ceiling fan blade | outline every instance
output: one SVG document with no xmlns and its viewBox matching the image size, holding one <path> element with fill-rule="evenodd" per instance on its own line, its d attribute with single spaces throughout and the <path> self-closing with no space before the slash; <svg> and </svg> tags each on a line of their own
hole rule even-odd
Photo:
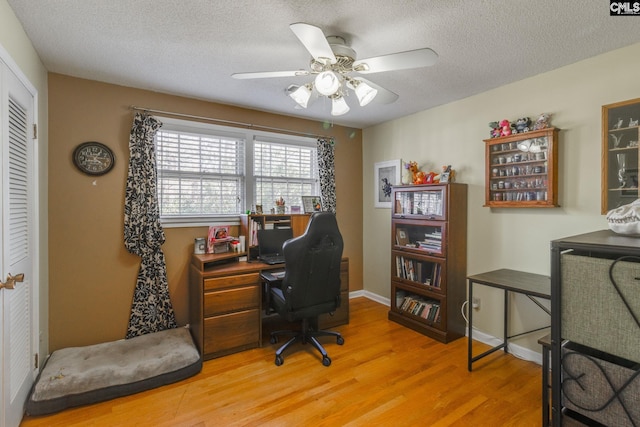
<svg viewBox="0 0 640 427">
<path fill-rule="evenodd" d="M 394 102 L 400 97 L 397 94 L 366 79 L 358 77 L 354 80 L 359 80 L 364 82 L 378 91 L 377 96 L 370 102 L 381 104 L 389 104 Z"/>
<path fill-rule="evenodd" d="M 428 48 L 396 53 L 359 60 L 354 62 L 353 66 L 355 70 L 362 74 L 375 73 L 396 70 L 407 69 L 431 66 L 437 61 L 438 57 L 437 53 Z"/>
<path fill-rule="evenodd" d="M 337 62 L 334 54 L 322 30 L 315 26 L 304 23 L 295 23 L 290 25 L 290 28 L 313 57 L 317 60 L 324 63 L 328 60 L 332 64 Z"/>
<path fill-rule="evenodd" d="M 264 78 L 287 77 L 306 76 L 310 74 L 309 71 L 303 70 L 298 70 L 294 71 L 281 71 L 261 72 L 257 72 L 235 73 L 231 76 L 236 79 L 249 79 Z"/>
</svg>

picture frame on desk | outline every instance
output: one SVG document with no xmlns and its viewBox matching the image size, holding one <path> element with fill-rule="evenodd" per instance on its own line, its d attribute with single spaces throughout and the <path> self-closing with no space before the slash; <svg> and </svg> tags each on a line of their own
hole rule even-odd
<svg viewBox="0 0 640 427">
<path fill-rule="evenodd" d="M 302 200 L 304 211 L 304 213 L 310 213 L 322 211 L 322 207 L 321 200 L 320 196 L 302 196 Z"/>
<path fill-rule="evenodd" d="M 401 182 L 401 163 L 400 158 L 396 160 L 386 161 L 375 163 L 374 168 L 374 206 L 377 208 L 391 208 L 391 188 L 395 185 L 399 185 Z"/>
</svg>

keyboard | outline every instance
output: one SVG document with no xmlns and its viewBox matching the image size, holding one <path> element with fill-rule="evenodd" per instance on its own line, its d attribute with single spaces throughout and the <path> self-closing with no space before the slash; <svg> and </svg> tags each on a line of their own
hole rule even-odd
<svg viewBox="0 0 640 427">
<path fill-rule="evenodd" d="M 285 262 L 284 256 L 282 255 L 263 255 L 265 256 L 260 256 L 260 260 L 265 263 L 271 265 L 277 264 L 281 264 Z"/>
</svg>

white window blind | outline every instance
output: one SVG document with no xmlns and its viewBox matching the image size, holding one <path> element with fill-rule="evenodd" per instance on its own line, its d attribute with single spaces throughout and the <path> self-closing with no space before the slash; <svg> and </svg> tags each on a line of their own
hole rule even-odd
<svg viewBox="0 0 640 427">
<path fill-rule="evenodd" d="M 293 205 L 302 206 L 301 196 L 319 196 L 317 149 L 315 145 L 301 145 L 293 143 L 268 141 L 264 138 L 256 137 L 253 149 L 254 165 L 253 170 L 255 182 L 255 203 L 263 206 L 263 210 L 267 211 L 275 205 L 275 200 L 280 197 L 284 199 L 288 207 Z"/>
<path fill-rule="evenodd" d="M 261 204 L 266 214 L 275 206 L 275 199 L 280 196 L 285 200 L 287 209 L 294 205 L 302 206 L 301 196 L 319 196 L 319 185 L 316 140 L 312 138 L 287 135 L 184 120 L 168 117 L 158 117 L 163 124 L 156 134 L 156 144 L 158 179 L 158 196 L 161 220 L 164 226 L 197 226 L 220 222 L 227 224 L 237 219 L 228 217 L 244 213 L 254 205 Z"/>
<path fill-rule="evenodd" d="M 213 135 L 161 128 L 156 135 L 158 179 L 158 191 L 160 214 L 162 218 L 181 217 L 210 217 L 215 215 L 240 214 L 243 208 L 244 194 L 245 145 L 243 136 Z"/>
</svg>

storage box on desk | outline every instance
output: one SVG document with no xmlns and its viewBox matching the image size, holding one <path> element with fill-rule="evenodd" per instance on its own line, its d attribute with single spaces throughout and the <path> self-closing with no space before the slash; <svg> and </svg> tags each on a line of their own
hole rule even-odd
<svg viewBox="0 0 640 427">
<path fill-rule="evenodd" d="M 225 253 L 229 252 L 229 242 L 223 242 L 219 243 L 214 243 L 213 246 L 213 253 L 216 254 Z"/>
</svg>

